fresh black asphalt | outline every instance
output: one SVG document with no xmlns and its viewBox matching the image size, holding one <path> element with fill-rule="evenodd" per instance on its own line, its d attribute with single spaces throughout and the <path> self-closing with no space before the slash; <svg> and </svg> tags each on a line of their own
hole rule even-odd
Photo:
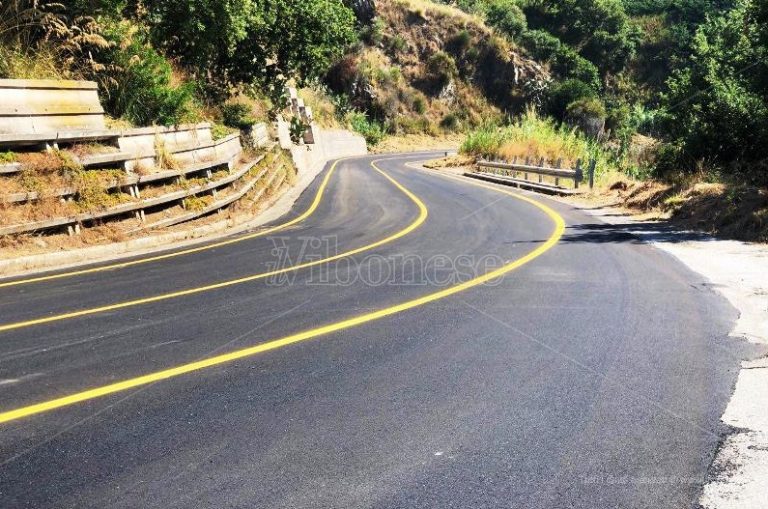
<svg viewBox="0 0 768 509">
<path fill-rule="evenodd" d="M 499 280 L 393 316 L 227 364 L 0 425 L 0 508 L 211 508 L 356 507 L 693 508 L 719 441 L 727 431 L 719 420 L 733 388 L 740 360 L 751 352 L 728 335 L 737 314 L 703 279 L 664 253 L 573 208 L 538 197 L 565 218 L 568 228 L 556 247 Z M 178 298 L 0 333 L 0 412 L 44 401 L 263 342 L 397 304 L 436 291 L 525 255 L 550 238 L 554 222 L 533 205 L 503 194 L 404 166 L 425 155 L 382 156 L 379 166 L 427 204 L 427 222 L 403 238 L 331 264 Z M 370 166 L 374 156 L 340 162 L 317 211 L 301 223 L 272 235 L 143 265 L 0 289 L 0 325 L 231 280 L 353 249 L 377 241 L 407 227 L 419 216 L 418 206 Z M 298 216 L 313 201 L 320 179 L 302 195 L 288 218 Z"/>
</svg>

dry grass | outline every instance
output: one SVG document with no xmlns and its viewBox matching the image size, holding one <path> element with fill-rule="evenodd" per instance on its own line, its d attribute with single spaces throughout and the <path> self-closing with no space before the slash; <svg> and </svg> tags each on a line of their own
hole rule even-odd
<svg viewBox="0 0 768 509">
<path fill-rule="evenodd" d="M 305 105 L 312 109 L 313 117 L 317 124 L 326 128 L 338 128 L 342 127 L 337 117 L 336 109 L 329 95 L 322 91 L 311 88 L 304 88 L 299 90 L 299 97 L 303 98 Z"/>
<path fill-rule="evenodd" d="M 461 143 L 463 139 L 463 135 L 457 134 L 447 134 L 436 136 L 432 136 L 425 134 L 407 134 L 409 135 L 391 136 L 386 138 L 372 149 L 374 153 L 380 153 L 403 152 L 438 149 L 455 150 Z"/>
<path fill-rule="evenodd" d="M 463 168 L 468 168 L 474 165 L 475 161 L 473 157 L 461 154 L 454 155 L 425 162 L 424 166 L 431 169 Z"/>
<path fill-rule="evenodd" d="M 609 206 L 621 208 L 644 219 L 665 219 L 682 228 L 702 231 L 723 237 L 749 241 L 768 242 L 768 190 L 749 186 L 689 181 L 673 184 L 652 180 L 636 181 L 615 173 L 603 179 L 591 194 L 575 198 L 574 201 L 586 201 L 595 206 Z"/>
<path fill-rule="evenodd" d="M 82 143 L 73 145 L 64 152 L 79 158 L 86 157 L 92 155 L 114 153 L 120 151 L 117 147 L 96 143 Z"/>
<path fill-rule="evenodd" d="M 157 142 L 155 146 L 155 159 L 157 168 L 164 170 L 180 170 L 182 165 L 179 162 L 170 151 L 166 148 L 165 144 L 161 142 Z"/>
<path fill-rule="evenodd" d="M 122 241 L 149 234 L 145 232 L 125 233 L 137 228 L 140 224 L 134 219 L 128 219 L 118 222 L 111 222 L 81 229 L 81 235 L 69 236 L 65 234 L 41 235 L 34 234 L 24 235 L 13 235 L 0 237 L 0 258 L 9 258 L 32 254 L 85 247 Z M 268 172 L 261 182 L 241 199 L 229 206 L 223 214 L 214 214 L 169 228 L 167 231 L 177 231 L 220 222 L 224 219 L 231 226 L 244 223 L 253 219 L 255 213 L 262 210 L 294 182 L 296 175 L 295 169 L 280 151 L 274 150 L 252 170 L 251 174 L 256 175 L 263 167 L 276 168 L 281 161 L 284 166 L 280 171 L 285 172 L 286 180 L 280 187 L 274 184 L 257 199 L 259 191 L 274 172 Z M 32 204 L 16 205 L 0 204 L 0 224 L 9 224 L 76 214 L 81 211 L 81 206 L 73 201 L 64 203 L 57 199 L 46 199 Z M 209 195 L 189 198 L 187 202 L 188 210 L 201 210 L 215 199 L 220 199 L 236 192 L 233 188 L 220 191 L 216 198 Z M 178 207 L 170 211 L 166 210 L 157 214 L 159 219 L 182 213 L 182 208 Z M 186 185 L 192 185 L 202 183 L 209 179 L 187 180 Z M 222 170 L 212 176 L 213 180 L 223 177 L 229 172 Z M 181 186 L 175 185 L 165 190 L 180 190 Z M 117 199 L 131 199 L 126 195 L 118 195 Z M 91 172 L 94 177 L 100 175 L 95 171 Z M 152 191 L 145 190 L 147 197 Z"/>
</svg>

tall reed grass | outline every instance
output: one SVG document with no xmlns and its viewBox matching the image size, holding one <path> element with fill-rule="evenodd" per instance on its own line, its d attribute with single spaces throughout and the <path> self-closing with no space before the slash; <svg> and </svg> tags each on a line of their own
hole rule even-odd
<svg viewBox="0 0 768 509">
<path fill-rule="evenodd" d="M 460 149 L 462 153 L 473 156 L 508 161 L 528 159 L 533 162 L 539 162 L 542 158 L 548 165 L 560 160 L 564 167 L 574 167 L 579 159 L 584 162 L 596 158 L 598 173 L 606 172 L 612 156 L 596 141 L 585 136 L 576 129 L 558 125 L 550 119 L 540 118 L 532 109 L 509 125 L 503 126 L 488 125 L 469 133 Z"/>
</svg>

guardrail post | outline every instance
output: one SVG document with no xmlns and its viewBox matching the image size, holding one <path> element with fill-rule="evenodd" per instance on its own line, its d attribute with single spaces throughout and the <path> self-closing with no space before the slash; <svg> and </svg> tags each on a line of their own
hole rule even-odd
<svg viewBox="0 0 768 509">
<path fill-rule="evenodd" d="M 574 180 L 574 188 L 578 190 L 580 182 L 583 180 L 582 162 L 581 159 L 578 159 L 576 163 L 575 173 Z"/>
<path fill-rule="evenodd" d="M 544 160 L 543 156 L 541 159 L 540 157 L 539 167 L 542 168 L 544 167 L 545 158 Z M 541 183 L 543 182 L 543 175 L 539 173 L 538 176 L 538 182 Z"/>
<path fill-rule="evenodd" d="M 593 189 L 594 183 L 594 174 L 596 166 L 596 161 L 597 160 L 593 159 L 590 162 L 589 171 L 588 169 L 589 186 L 590 190 Z"/>
</svg>

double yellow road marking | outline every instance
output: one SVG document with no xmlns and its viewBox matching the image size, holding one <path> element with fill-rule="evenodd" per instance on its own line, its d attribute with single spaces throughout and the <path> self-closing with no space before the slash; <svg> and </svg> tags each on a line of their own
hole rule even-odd
<svg viewBox="0 0 768 509">
<path fill-rule="evenodd" d="M 475 182 L 467 183 L 503 193 L 535 206 L 553 221 L 554 228 L 548 239 L 538 247 L 522 257 L 512 261 L 500 268 L 463 283 L 417 298 L 373 312 L 362 314 L 348 319 L 273 340 L 251 347 L 170 368 L 47 401 L 0 413 L 0 423 L 3 423 L 138 387 L 242 359 L 335 332 L 364 324 L 419 307 L 456 294 L 503 276 L 539 257 L 556 245 L 563 234 L 565 227 L 563 218 L 549 207 L 532 199 L 497 187 Z M 415 196 L 403 188 L 409 195 L 418 200 Z"/>
</svg>

